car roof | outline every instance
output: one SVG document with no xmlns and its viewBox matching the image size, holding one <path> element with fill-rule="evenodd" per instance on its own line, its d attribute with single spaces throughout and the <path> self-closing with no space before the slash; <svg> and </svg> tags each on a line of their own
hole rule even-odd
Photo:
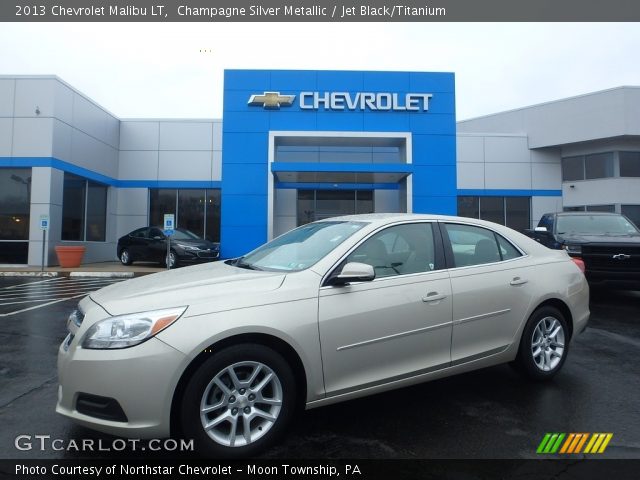
<svg viewBox="0 0 640 480">
<path fill-rule="evenodd" d="M 398 222 L 416 220 L 454 221 L 467 221 L 479 224 L 492 224 L 488 222 L 474 218 L 455 216 L 451 216 L 431 214 L 394 213 L 371 213 L 369 214 L 362 214 L 338 216 L 316 221 L 318 222 L 329 221 L 361 221 L 379 225 L 384 225 Z"/>
</svg>

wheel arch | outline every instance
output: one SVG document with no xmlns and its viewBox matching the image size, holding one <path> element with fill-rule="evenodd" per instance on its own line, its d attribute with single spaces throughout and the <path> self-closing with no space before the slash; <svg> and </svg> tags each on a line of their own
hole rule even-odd
<svg viewBox="0 0 640 480">
<path fill-rule="evenodd" d="M 574 324 L 573 326 L 573 317 L 571 311 L 569 307 L 565 302 L 558 298 L 550 298 L 545 300 L 538 305 L 533 309 L 532 313 L 543 307 L 548 306 L 555 308 L 561 312 L 565 318 L 569 332 L 569 341 L 573 335 Z"/>
<path fill-rule="evenodd" d="M 170 425 L 171 435 L 180 432 L 180 425 L 178 420 L 182 397 L 186 386 L 189 380 L 206 359 L 214 352 L 237 344 L 258 344 L 272 349 L 281 355 L 291 367 L 298 390 L 298 400 L 297 409 L 302 410 L 306 402 L 307 388 L 307 378 L 305 369 L 302 361 L 295 349 L 287 342 L 275 336 L 263 333 L 241 333 L 216 341 L 207 347 L 191 361 L 182 374 L 173 393 L 170 412 Z"/>
</svg>

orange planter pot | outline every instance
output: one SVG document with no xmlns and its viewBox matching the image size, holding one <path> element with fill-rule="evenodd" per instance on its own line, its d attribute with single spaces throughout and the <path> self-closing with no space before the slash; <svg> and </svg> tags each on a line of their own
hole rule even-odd
<svg viewBox="0 0 640 480">
<path fill-rule="evenodd" d="M 86 250 L 85 246 L 55 246 L 55 250 L 60 266 L 64 268 L 75 268 L 80 266 L 82 261 L 83 256 Z"/>
</svg>

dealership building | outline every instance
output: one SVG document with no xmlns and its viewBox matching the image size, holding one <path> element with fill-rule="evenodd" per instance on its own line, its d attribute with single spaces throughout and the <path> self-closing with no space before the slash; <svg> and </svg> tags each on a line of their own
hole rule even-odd
<svg viewBox="0 0 640 480">
<path fill-rule="evenodd" d="M 41 264 L 44 221 L 49 220 L 45 236 L 45 265 L 56 265 L 55 245 L 85 245 L 85 262 L 114 261 L 117 239 L 139 227 L 162 224 L 164 214 L 174 214 L 177 225 L 221 244 L 222 257 L 235 257 L 300 224 L 343 214 L 378 212 L 402 212 L 452 214 L 485 219 L 521 230 L 535 225 L 543 213 L 563 210 L 620 211 L 640 225 L 640 86 L 616 88 L 458 122 L 455 117 L 455 81 L 453 73 L 332 71 L 226 70 L 224 78 L 223 119 L 120 119 L 55 76 L 0 76 L 0 264 Z"/>
</svg>

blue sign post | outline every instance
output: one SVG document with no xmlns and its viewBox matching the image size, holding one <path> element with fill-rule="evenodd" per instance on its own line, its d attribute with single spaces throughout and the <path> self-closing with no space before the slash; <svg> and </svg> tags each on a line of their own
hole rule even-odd
<svg viewBox="0 0 640 480">
<path fill-rule="evenodd" d="M 164 214 L 163 221 L 164 219 L 164 223 L 163 227 L 164 233 L 167 237 L 167 244 L 166 263 L 167 269 L 171 269 L 170 253 L 170 249 L 171 235 L 173 235 L 175 227 L 175 214 Z"/>
<path fill-rule="evenodd" d="M 44 270 L 45 256 L 45 251 L 46 233 L 49 228 L 49 215 L 40 215 L 40 228 L 42 231 L 42 251 L 41 268 L 41 272 L 45 271 Z"/>
</svg>

